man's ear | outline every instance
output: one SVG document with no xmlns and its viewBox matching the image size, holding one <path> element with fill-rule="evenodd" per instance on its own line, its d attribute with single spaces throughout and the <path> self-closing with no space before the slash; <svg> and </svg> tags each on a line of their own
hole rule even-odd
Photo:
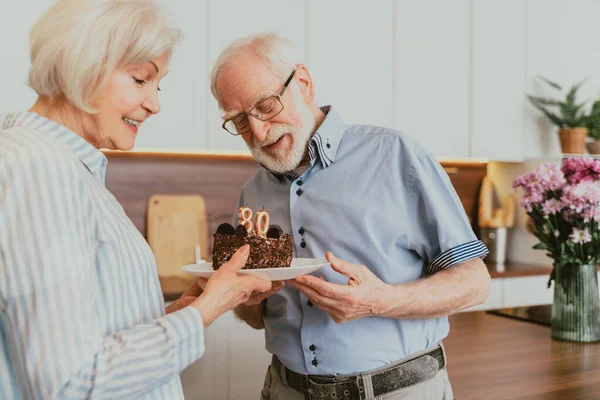
<svg viewBox="0 0 600 400">
<path fill-rule="evenodd" d="M 294 76 L 297 82 L 306 104 L 314 103 L 314 88 L 313 84 L 312 79 L 305 65 L 303 64 L 298 64 Z"/>
</svg>

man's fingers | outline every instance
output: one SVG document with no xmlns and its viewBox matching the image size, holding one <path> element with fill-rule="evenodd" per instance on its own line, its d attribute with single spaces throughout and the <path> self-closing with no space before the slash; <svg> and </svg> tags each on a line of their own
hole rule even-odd
<svg viewBox="0 0 600 400">
<path fill-rule="evenodd" d="M 249 277 L 247 278 L 252 280 L 254 286 L 253 291 L 255 292 L 259 292 L 263 293 L 269 291 L 272 287 L 273 286 L 271 281 L 270 281 L 253 276 L 247 276 Z"/>
<path fill-rule="evenodd" d="M 208 279 L 203 277 L 200 277 L 194 282 L 197 283 L 201 290 L 203 291 L 205 288 L 208 281 Z M 200 292 L 199 296 L 201 294 Z"/>
<path fill-rule="evenodd" d="M 290 281 L 290 285 L 294 287 L 309 298 L 312 303 L 316 305 L 320 308 L 325 307 L 335 308 L 339 306 L 339 301 L 336 300 L 329 297 L 324 296 L 319 292 L 312 287 L 294 281 Z"/>
<path fill-rule="evenodd" d="M 297 278 L 291 282 L 304 286 L 309 287 L 316 292 L 325 297 L 332 298 L 338 298 L 341 290 L 346 286 L 339 285 L 329 282 L 325 280 L 321 277 L 317 277 L 310 275 L 305 275 Z"/>
<path fill-rule="evenodd" d="M 222 265 L 219 269 L 223 269 L 227 271 L 236 272 L 244 267 L 248 257 L 250 249 L 249 245 L 244 245 L 235 252 L 229 261 Z"/>
<path fill-rule="evenodd" d="M 281 281 L 276 281 L 278 282 L 273 282 L 271 289 L 265 292 L 261 293 L 256 293 L 251 296 L 249 300 L 249 302 L 256 304 L 260 303 L 260 302 L 276 293 L 284 287 L 284 283 Z"/>
<path fill-rule="evenodd" d="M 177 311 L 189 305 L 195 301 L 197 297 L 184 295 L 181 297 L 169 306 L 167 308 L 167 312 L 169 313 Z"/>
<path fill-rule="evenodd" d="M 204 278 L 197 278 L 188 288 L 185 292 L 184 295 L 194 296 L 198 296 L 202 294 L 203 290 L 203 285 L 202 287 L 199 281 L 203 279 L 205 285 L 206 279 Z"/>
<path fill-rule="evenodd" d="M 360 265 L 353 264 L 345 261 L 345 260 L 338 258 L 330 252 L 326 252 L 326 257 L 334 270 L 342 274 L 350 277 L 354 277 L 361 272 Z"/>
<path fill-rule="evenodd" d="M 326 252 L 326 257 L 330 262 L 333 269 L 339 273 L 349 277 L 348 281 L 348 285 L 355 287 L 359 286 L 362 282 L 361 275 L 362 274 L 361 267 L 363 266 L 350 263 L 344 260 L 340 259 L 335 256 L 330 252 Z"/>
</svg>

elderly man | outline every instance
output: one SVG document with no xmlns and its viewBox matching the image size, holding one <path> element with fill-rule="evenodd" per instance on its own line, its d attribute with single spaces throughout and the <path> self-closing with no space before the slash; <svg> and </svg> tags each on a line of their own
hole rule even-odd
<svg viewBox="0 0 600 400">
<path fill-rule="evenodd" d="M 266 328 L 266 348 L 273 356 L 262 394 L 262 399 L 452 399 L 442 342 L 449 332 L 448 315 L 486 300 L 491 280 L 482 259 L 488 251 L 473 233 L 460 202 L 446 174 L 434 157 L 410 136 L 388 128 L 360 125 L 346 125 L 332 106 L 319 107 L 315 104 L 313 83 L 306 66 L 296 57 L 291 42 L 272 33 L 239 39 L 222 52 L 212 72 L 211 89 L 223 112 L 223 128 L 231 134 L 241 136 L 262 168 L 244 185 L 239 204 L 268 209 L 272 219 L 294 238 L 294 257 L 326 257 L 332 265 L 309 276 L 299 277 L 254 310 L 246 308 L 238 311 L 252 326 Z M 253 311 L 263 311 L 258 319 Z"/>
</svg>

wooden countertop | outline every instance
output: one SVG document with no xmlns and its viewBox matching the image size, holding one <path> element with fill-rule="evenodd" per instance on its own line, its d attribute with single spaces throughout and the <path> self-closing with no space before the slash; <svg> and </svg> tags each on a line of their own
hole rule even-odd
<svg viewBox="0 0 600 400">
<path fill-rule="evenodd" d="M 509 278 L 529 276 L 548 275 L 551 273 L 552 268 L 550 265 L 546 266 L 533 265 L 521 263 L 506 263 L 503 268 L 490 263 L 486 263 L 491 278 Z"/>
<path fill-rule="evenodd" d="M 585 344 L 555 341 L 550 338 L 550 327 L 493 315 L 481 311 L 456 314 L 450 317 L 450 335 L 444 342 L 448 356 L 448 371 L 456 399 L 502 399 L 551 400 L 566 399 L 571 400 L 600 398 L 600 343 Z"/>
</svg>

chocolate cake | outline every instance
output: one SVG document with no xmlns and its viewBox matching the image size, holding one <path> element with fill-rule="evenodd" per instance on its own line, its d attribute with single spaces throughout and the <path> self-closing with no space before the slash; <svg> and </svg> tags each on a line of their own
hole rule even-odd
<svg viewBox="0 0 600 400">
<path fill-rule="evenodd" d="M 217 270 L 220 266 L 229 261 L 232 255 L 241 247 L 246 244 L 250 244 L 250 252 L 246 264 L 243 269 L 275 268 L 290 267 L 292 259 L 292 242 L 290 234 L 283 234 L 281 228 L 275 225 L 270 225 L 266 235 L 255 234 L 252 230 L 250 234 L 244 225 L 239 225 L 234 229 L 232 225 L 228 224 L 221 224 L 214 235 L 213 258 L 213 269 Z"/>
</svg>

